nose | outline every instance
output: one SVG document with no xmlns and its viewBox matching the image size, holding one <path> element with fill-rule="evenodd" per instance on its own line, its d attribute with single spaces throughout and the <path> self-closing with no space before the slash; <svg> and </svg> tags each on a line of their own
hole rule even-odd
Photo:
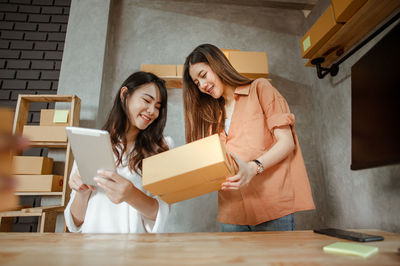
<svg viewBox="0 0 400 266">
<path fill-rule="evenodd" d="M 153 115 L 155 113 L 156 107 L 154 105 L 150 104 L 148 107 L 147 112 L 151 115 Z"/>
<path fill-rule="evenodd" d="M 199 89 L 204 92 L 205 92 L 206 88 L 206 82 L 201 80 L 199 82 Z"/>
</svg>

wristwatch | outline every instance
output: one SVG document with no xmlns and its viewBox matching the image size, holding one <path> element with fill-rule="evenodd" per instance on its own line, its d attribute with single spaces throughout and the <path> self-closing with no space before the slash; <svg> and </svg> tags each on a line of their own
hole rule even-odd
<svg viewBox="0 0 400 266">
<path fill-rule="evenodd" d="M 263 166 L 260 161 L 259 161 L 255 159 L 256 160 L 251 160 L 256 163 L 258 167 L 257 170 L 257 175 L 263 172 L 264 169 Z"/>
</svg>

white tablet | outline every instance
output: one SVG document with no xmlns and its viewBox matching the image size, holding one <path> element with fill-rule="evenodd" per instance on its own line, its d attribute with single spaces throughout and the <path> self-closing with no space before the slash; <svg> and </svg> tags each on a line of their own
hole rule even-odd
<svg viewBox="0 0 400 266">
<path fill-rule="evenodd" d="M 93 177 L 97 176 L 97 170 L 104 170 L 115 171 L 115 162 L 112 149 L 110 137 L 108 132 L 103 130 L 83 128 L 79 127 L 66 127 L 66 131 L 79 172 L 84 184 L 96 186 L 97 185 L 93 178 Z"/>
</svg>

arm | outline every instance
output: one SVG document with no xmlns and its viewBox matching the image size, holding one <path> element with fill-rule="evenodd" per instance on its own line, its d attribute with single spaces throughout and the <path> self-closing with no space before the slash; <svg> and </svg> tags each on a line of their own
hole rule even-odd
<svg viewBox="0 0 400 266">
<path fill-rule="evenodd" d="M 159 207 L 158 201 L 152 197 L 148 196 L 143 192 L 137 188 L 128 180 L 120 176 L 116 173 L 111 171 L 98 171 L 98 174 L 111 180 L 99 177 L 94 178 L 98 185 L 104 189 L 106 193 L 109 198 L 113 203 L 118 204 L 122 202 L 126 202 L 133 207 L 140 213 L 145 217 L 151 220 L 156 220 Z"/>
<path fill-rule="evenodd" d="M 257 159 L 262 163 L 264 169 L 270 168 L 275 165 L 281 161 L 285 158 L 294 150 L 295 146 L 292 133 L 290 126 L 285 126 L 278 128 L 274 128 L 273 133 L 277 141 L 271 148 Z M 244 162 L 239 158 L 233 154 L 233 156 L 239 167 L 238 173 L 234 176 L 227 178 L 226 181 L 222 185 L 221 190 L 238 189 L 242 185 L 248 184 L 253 177 L 257 174 L 257 164 L 252 161 L 248 162 Z"/>
<path fill-rule="evenodd" d="M 93 187 L 83 184 L 80 176 L 78 172 L 71 175 L 69 182 L 70 188 L 76 191 L 76 194 L 70 208 L 71 215 L 74 223 L 77 227 L 81 226 L 83 224 L 88 204 L 89 199 L 91 194 L 94 189 Z"/>
</svg>

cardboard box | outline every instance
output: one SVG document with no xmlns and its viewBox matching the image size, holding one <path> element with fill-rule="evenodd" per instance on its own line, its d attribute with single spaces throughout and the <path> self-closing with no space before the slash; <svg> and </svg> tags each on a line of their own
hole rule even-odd
<svg viewBox="0 0 400 266">
<path fill-rule="evenodd" d="M 336 21 L 336 22 L 343 23 L 347 22 L 367 1 L 368 0 L 332 0 L 332 5 Z"/>
<path fill-rule="evenodd" d="M 29 175 L 47 175 L 52 173 L 53 165 L 53 158 L 34 156 L 14 156 L 13 158 L 12 169 L 12 173 L 14 174 Z"/>
<path fill-rule="evenodd" d="M 63 176 L 57 175 L 15 175 L 18 183 L 16 192 L 58 192 L 62 191 L 63 187 Z"/>
<path fill-rule="evenodd" d="M 47 109 L 43 109 L 41 110 L 40 119 L 40 125 L 43 126 L 68 126 L 69 124 L 69 110 L 61 110 Z"/>
<path fill-rule="evenodd" d="M 230 49 L 220 48 L 220 49 L 229 60 L 229 52 L 234 51 L 241 51 L 238 49 Z"/>
<path fill-rule="evenodd" d="M 67 137 L 65 127 L 59 126 L 31 126 L 25 125 L 23 129 L 23 136 L 34 142 L 67 142 Z"/>
<path fill-rule="evenodd" d="M 217 134 L 211 136 L 150 157 L 143 160 L 143 177 L 142 175 L 143 188 L 154 194 L 159 196 L 168 203 L 173 203 L 191 198 L 218 190 L 227 177 L 234 175 L 235 172 L 234 161 L 226 151 Z"/>
<path fill-rule="evenodd" d="M 314 24 L 306 33 L 301 40 L 302 57 L 311 59 L 314 54 L 339 30 L 343 26 L 336 22 L 334 14 L 332 4 L 328 8 Z"/>
<path fill-rule="evenodd" d="M 261 77 L 265 78 L 269 74 L 267 56 L 266 52 L 261 52 L 239 51 L 228 51 L 228 58 L 233 67 L 242 75 L 251 79 L 261 78 Z"/>
<path fill-rule="evenodd" d="M 141 66 L 141 70 L 146 72 L 150 72 L 158 76 L 163 77 L 176 77 L 177 75 L 177 69 L 176 65 L 158 64 L 142 64 Z"/>
</svg>

